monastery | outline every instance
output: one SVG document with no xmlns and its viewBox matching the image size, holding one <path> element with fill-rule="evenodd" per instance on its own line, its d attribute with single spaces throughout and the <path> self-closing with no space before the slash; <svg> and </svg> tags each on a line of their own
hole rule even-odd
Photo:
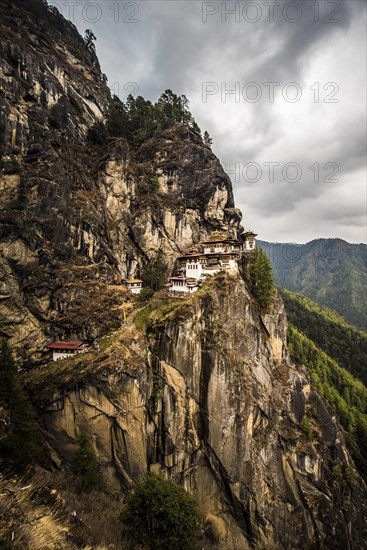
<svg viewBox="0 0 367 550">
<path fill-rule="evenodd" d="M 189 294 L 197 291 L 207 276 L 223 271 L 234 273 L 238 270 L 238 262 L 244 255 L 248 256 L 255 249 L 255 240 L 257 235 L 251 231 L 247 231 L 240 235 L 240 239 L 232 238 L 217 231 L 212 234 L 211 239 L 198 244 L 187 254 L 178 258 L 179 267 L 178 270 L 178 276 L 170 277 L 169 282 L 164 285 L 170 293 L 182 293 Z"/>
<path fill-rule="evenodd" d="M 68 358 L 74 355 L 84 353 L 87 351 L 87 345 L 83 344 L 83 342 L 77 341 L 70 341 L 66 342 L 62 341 L 55 341 L 47 346 L 49 350 L 51 350 L 53 354 L 53 361 L 57 361 L 63 359 Z"/>
<path fill-rule="evenodd" d="M 207 276 L 213 275 L 222 271 L 234 273 L 238 270 L 238 264 L 244 255 L 248 257 L 255 248 L 255 240 L 257 235 L 251 231 L 243 232 L 239 238 L 229 237 L 215 230 L 210 240 L 197 244 L 185 255 L 178 258 L 178 275 L 170 277 L 169 281 L 163 286 L 172 294 L 188 295 L 198 290 Z M 86 352 L 88 346 L 79 341 L 54 341 L 46 347 L 53 353 L 53 362 Z M 130 293 L 137 294 L 141 293 L 143 281 L 139 279 L 123 279 Z M 0 299 L 2 293 L 0 288 Z"/>
</svg>

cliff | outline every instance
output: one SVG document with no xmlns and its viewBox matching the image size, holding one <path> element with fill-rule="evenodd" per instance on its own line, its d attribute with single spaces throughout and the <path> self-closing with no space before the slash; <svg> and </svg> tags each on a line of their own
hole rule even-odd
<svg viewBox="0 0 367 550">
<path fill-rule="evenodd" d="M 234 207 L 231 185 L 218 160 L 195 132 L 179 124 L 144 143 L 138 151 L 132 151 L 124 139 L 111 139 L 101 147 L 86 143 L 86 131 L 107 113 L 110 96 L 94 53 L 90 51 L 74 27 L 38 0 L 11 2 L 1 0 L 2 16 L 0 24 L 0 84 L 5 93 L 0 96 L 0 288 L 4 293 L 0 302 L 0 331 L 8 337 L 18 359 L 26 366 L 42 361 L 45 344 L 55 338 L 93 340 L 119 321 L 118 307 L 123 299 L 120 277 L 137 275 L 157 249 L 162 249 L 171 268 L 176 257 L 189 245 L 207 236 L 215 228 L 238 231 L 241 215 Z M 153 194 L 146 191 L 143 184 L 153 176 L 159 179 L 159 191 Z"/>
<path fill-rule="evenodd" d="M 30 369 L 25 378 L 51 453 L 52 467 L 63 472 L 73 461 L 78 430 L 85 429 L 92 439 L 104 488 L 122 498 L 147 470 L 164 472 L 193 493 L 200 506 L 210 547 L 225 549 L 363 548 L 366 534 L 366 487 L 358 475 L 344 444 L 344 435 L 309 382 L 307 370 L 291 362 L 286 345 L 286 317 L 281 299 L 275 294 L 273 310 L 262 315 L 241 277 L 218 275 L 207 281 L 204 287 L 188 299 L 174 299 L 159 293 L 146 306 L 133 304 L 120 278 L 137 275 L 159 249 L 170 267 L 185 248 L 208 237 L 214 229 L 235 234 L 240 230 L 241 213 L 235 208 L 230 180 L 209 147 L 203 144 L 200 135 L 183 124 L 174 124 L 132 150 L 124 138 L 109 139 L 101 145 L 87 143 L 87 130 L 106 117 L 111 99 L 96 57 L 73 26 L 39 0 L 0 1 L 0 82 L 3 92 L 0 97 L 0 336 L 6 335 L 20 365 Z M 98 337 L 100 348 L 77 357 L 45 365 L 44 347 L 53 338 L 76 338 L 92 342 Z M 147 181 L 159 182 L 155 193 L 149 192 Z M 7 430 L 7 416 L 3 410 L 0 429 Z M 124 322 L 123 307 L 129 314 Z"/>
<path fill-rule="evenodd" d="M 343 435 L 318 395 L 312 388 L 306 371 L 295 367 L 289 359 L 285 341 L 286 319 L 282 302 L 277 298 L 271 313 L 262 317 L 240 277 L 220 275 L 214 278 L 187 301 L 173 300 L 163 296 L 136 314 L 135 324 L 130 322 L 105 343 L 106 348 L 98 354 L 90 354 L 64 364 L 62 371 L 55 366 L 35 371 L 30 376 L 30 389 L 42 418 L 46 437 L 53 450 L 55 463 L 70 463 L 75 449 L 76 430 L 87 429 L 91 436 L 105 484 L 113 491 L 126 491 L 139 481 L 146 470 L 163 471 L 195 495 L 205 519 L 206 532 L 214 547 L 226 549 L 267 548 L 362 548 L 365 526 L 365 485 L 358 476 L 352 486 L 337 480 L 334 465 L 339 461 L 344 472 L 354 468 L 344 443 Z M 314 432 L 311 440 L 305 432 L 302 421 L 306 417 Z"/>
</svg>

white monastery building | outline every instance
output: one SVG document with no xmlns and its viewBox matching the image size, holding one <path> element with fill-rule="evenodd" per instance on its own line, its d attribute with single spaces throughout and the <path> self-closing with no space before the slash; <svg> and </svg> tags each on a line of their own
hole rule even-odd
<svg viewBox="0 0 367 550">
<path fill-rule="evenodd" d="M 138 294 L 140 293 L 142 289 L 143 281 L 139 279 L 125 279 L 124 282 L 130 292 L 134 294 Z"/>
<path fill-rule="evenodd" d="M 71 341 L 65 342 L 59 341 L 55 341 L 47 346 L 53 353 L 53 361 L 58 361 L 58 360 L 67 358 L 80 353 L 85 353 L 87 346 L 81 342 L 77 341 Z"/>
<path fill-rule="evenodd" d="M 255 249 L 255 240 L 257 235 L 250 230 L 242 234 L 240 240 L 228 237 L 217 231 L 213 233 L 211 240 L 202 242 L 186 255 L 178 258 L 179 266 L 179 276 L 171 277 L 165 287 L 172 293 L 182 293 L 189 294 L 196 291 L 200 286 L 207 276 L 223 271 L 234 273 L 238 270 L 238 263 L 244 254 L 247 256 Z"/>
</svg>

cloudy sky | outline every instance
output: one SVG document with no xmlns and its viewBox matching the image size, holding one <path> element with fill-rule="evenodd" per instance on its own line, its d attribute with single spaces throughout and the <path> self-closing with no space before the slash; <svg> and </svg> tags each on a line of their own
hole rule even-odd
<svg viewBox="0 0 367 550">
<path fill-rule="evenodd" d="M 124 1 L 108 0 L 90 1 L 51 0 L 66 17 L 74 22 L 82 34 L 89 27 L 97 36 L 97 51 L 103 70 L 109 78 L 109 86 L 122 100 L 130 93 L 155 101 L 163 90 L 168 88 L 189 98 L 191 110 L 202 130 L 208 130 L 213 140 L 213 149 L 233 181 L 236 204 L 242 210 L 244 226 L 255 230 L 264 241 L 305 242 L 317 237 L 339 237 L 352 242 L 366 242 L 366 0 L 325 0 L 214 2 L 167 0 Z"/>
</svg>

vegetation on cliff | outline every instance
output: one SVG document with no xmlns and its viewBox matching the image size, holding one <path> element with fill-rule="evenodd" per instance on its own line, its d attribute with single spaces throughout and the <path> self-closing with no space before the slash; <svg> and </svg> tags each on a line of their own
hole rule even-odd
<svg viewBox="0 0 367 550">
<path fill-rule="evenodd" d="M 0 407 L 6 411 L 9 423 L 9 429 L 5 436 L 0 438 L 0 467 L 13 472 L 22 473 L 33 464 L 38 462 L 43 457 L 43 449 L 39 427 L 36 422 L 35 414 L 27 394 L 23 386 L 22 381 L 11 353 L 6 341 L 3 339 L 0 345 Z"/>
<path fill-rule="evenodd" d="M 17 3 L 10 0 L 3 0 L 8 3 L 8 7 L 15 9 L 19 6 L 23 12 L 22 16 L 26 18 L 28 13 L 41 32 L 49 32 L 53 30 L 59 31 L 69 38 L 71 42 L 75 41 L 79 47 L 79 55 L 92 62 L 93 65 L 99 68 L 99 62 L 94 48 L 90 44 L 87 39 L 88 35 L 83 39 L 76 27 L 72 22 L 65 19 L 56 6 L 48 4 L 47 0 L 17 0 Z"/>
<path fill-rule="evenodd" d="M 298 364 L 304 364 L 310 371 L 312 382 L 315 388 L 328 404 L 347 433 L 347 439 L 354 459 L 361 474 L 367 479 L 367 389 L 362 382 L 358 380 L 322 351 L 308 338 L 290 324 L 288 331 L 288 345 L 294 360 Z"/>
<path fill-rule="evenodd" d="M 142 274 L 142 279 L 145 286 L 153 291 L 156 291 L 160 289 L 162 285 L 166 280 L 168 275 L 168 266 L 161 251 L 157 251 L 151 259 L 148 265 L 143 269 Z"/>
<path fill-rule="evenodd" d="M 74 458 L 73 467 L 73 472 L 77 479 L 82 489 L 88 491 L 97 485 L 97 479 L 96 458 L 94 450 L 89 440 L 88 435 L 85 431 L 81 431 L 78 435 L 77 439 L 78 447 Z"/>
<path fill-rule="evenodd" d="M 16 550 L 61 550 L 100 549 L 127 550 L 129 546 L 128 541 L 124 539 L 120 517 L 120 504 L 115 495 L 110 495 L 100 490 L 95 489 L 89 492 L 81 492 L 75 485 L 75 478 L 64 470 L 60 471 L 53 471 L 37 468 L 34 477 L 25 483 L 24 479 L 4 476 L 0 472 L 0 548 Z"/>
<path fill-rule="evenodd" d="M 197 124 L 189 109 L 189 101 L 185 95 L 179 96 L 167 88 L 161 95 L 155 104 L 139 95 L 136 99 L 130 94 L 124 103 L 116 95 L 112 99 L 105 124 L 100 121 L 90 128 L 88 135 L 88 141 L 96 143 L 102 143 L 109 137 L 125 137 L 130 145 L 134 147 L 138 146 L 147 139 L 151 138 L 155 134 L 177 123 L 185 124 L 196 132 L 202 134 Z M 205 145 L 211 145 L 212 141 L 207 131 L 205 131 L 203 138 Z"/>
<path fill-rule="evenodd" d="M 273 300 L 274 278 L 271 263 L 267 256 L 260 247 L 256 247 L 248 260 L 246 257 L 245 270 L 245 278 L 250 291 L 254 297 L 255 297 L 261 308 L 265 309 L 265 310 L 269 308 Z"/>
<path fill-rule="evenodd" d="M 322 308 L 308 298 L 281 288 L 281 294 L 283 298 L 287 314 L 289 320 L 299 331 L 312 340 L 315 344 L 354 376 L 358 378 L 367 386 L 367 334 L 346 323 L 345 320 L 333 311 Z"/>
<path fill-rule="evenodd" d="M 146 545 L 152 550 L 194 550 L 197 546 L 198 532 L 201 519 L 196 502 L 192 496 L 171 480 L 165 480 L 163 477 L 148 473 L 140 484 L 136 485 L 130 498 L 121 516 L 122 522 L 126 528 L 127 534 L 132 542 L 138 545 Z"/>
</svg>

